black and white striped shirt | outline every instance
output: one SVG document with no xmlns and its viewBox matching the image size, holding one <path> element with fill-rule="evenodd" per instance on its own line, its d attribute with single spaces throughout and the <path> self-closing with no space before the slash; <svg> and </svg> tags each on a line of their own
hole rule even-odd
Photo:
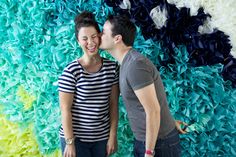
<svg viewBox="0 0 236 157">
<path fill-rule="evenodd" d="M 110 127 L 109 102 L 109 97 L 111 93 L 111 89 L 112 85 L 117 84 L 119 79 L 119 69 L 118 64 L 114 62 L 107 59 L 103 58 L 103 64 L 101 68 L 98 72 L 94 73 L 90 73 L 86 72 L 78 61 L 74 61 L 67 65 L 62 74 L 59 78 L 59 91 L 64 92 L 71 93 L 75 93 L 74 98 L 72 106 L 72 124 L 74 136 L 85 142 L 93 142 L 108 139 Z M 61 126 L 60 131 L 60 136 L 64 137 L 63 129 Z"/>
</svg>

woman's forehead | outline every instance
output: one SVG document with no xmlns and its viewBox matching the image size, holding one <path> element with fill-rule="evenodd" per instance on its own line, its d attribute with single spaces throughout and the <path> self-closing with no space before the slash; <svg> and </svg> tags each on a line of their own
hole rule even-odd
<svg viewBox="0 0 236 157">
<path fill-rule="evenodd" d="M 90 35 L 94 35 L 98 34 L 98 31 L 94 28 L 96 27 L 89 26 L 91 27 L 81 27 L 79 31 L 79 36 Z"/>
</svg>

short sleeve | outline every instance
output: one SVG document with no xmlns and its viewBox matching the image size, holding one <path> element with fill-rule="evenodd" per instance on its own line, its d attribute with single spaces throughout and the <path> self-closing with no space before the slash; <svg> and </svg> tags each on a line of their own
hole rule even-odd
<svg viewBox="0 0 236 157">
<path fill-rule="evenodd" d="M 116 64 L 115 73 L 114 80 L 112 84 L 115 85 L 113 84 L 118 84 L 119 82 L 119 66 L 117 62 Z"/>
<path fill-rule="evenodd" d="M 59 91 L 69 93 L 73 93 L 75 92 L 75 88 L 76 84 L 75 77 L 72 73 L 68 68 L 65 68 L 61 76 L 59 77 L 58 84 L 59 87 L 58 88 Z"/>
<path fill-rule="evenodd" d="M 153 83 L 154 82 L 153 73 L 153 66 L 149 63 L 148 59 L 144 58 L 136 60 L 134 62 L 130 64 L 129 71 L 127 73 L 127 78 L 128 82 L 133 90 L 137 90 L 149 85 Z"/>
</svg>

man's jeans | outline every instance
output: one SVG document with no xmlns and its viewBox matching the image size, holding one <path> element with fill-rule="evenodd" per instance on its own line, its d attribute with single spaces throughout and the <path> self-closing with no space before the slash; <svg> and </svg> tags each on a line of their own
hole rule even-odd
<svg viewBox="0 0 236 157">
<path fill-rule="evenodd" d="M 107 141 L 109 140 L 105 140 L 96 142 L 82 142 L 77 138 L 75 138 L 74 145 L 75 143 L 76 153 L 76 157 L 106 157 L 107 155 L 106 151 Z M 65 139 L 61 137 L 60 140 L 61 140 L 61 144 L 62 154 L 64 153 L 65 145 L 66 147 Z"/>
<path fill-rule="evenodd" d="M 179 134 L 177 130 L 175 129 L 168 134 L 168 135 L 161 139 L 158 139 L 158 140 L 155 147 L 155 157 L 180 157 L 181 153 L 181 148 Z M 134 145 L 134 157 L 144 157 L 145 153 L 145 142 L 141 141 L 135 140 Z"/>
</svg>

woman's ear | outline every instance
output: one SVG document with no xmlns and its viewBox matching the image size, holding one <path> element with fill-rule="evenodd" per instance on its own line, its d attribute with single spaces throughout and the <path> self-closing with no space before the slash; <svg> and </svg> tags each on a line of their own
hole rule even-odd
<svg viewBox="0 0 236 157">
<path fill-rule="evenodd" d="M 77 39 L 77 42 L 79 46 L 81 46 L 79 42 L 79 39 Z"/>
<path fill-rule="evenodd" d="M 80 47 L 81 45 L 80 46 L 79 35 L 76 39 L 77 42 Z"/>
<path fill-rule="evenodd" d="M 79 41 L 79 34 L 77 34 L 76 40 L 79 46 L 80 46 Z"/>
</svg>

